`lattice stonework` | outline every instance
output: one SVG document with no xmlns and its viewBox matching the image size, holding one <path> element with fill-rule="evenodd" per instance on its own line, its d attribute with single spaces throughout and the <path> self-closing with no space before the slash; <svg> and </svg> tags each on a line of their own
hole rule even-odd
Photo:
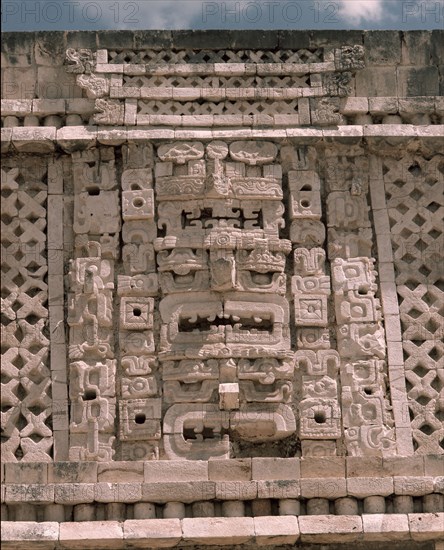
<svg viewBox="0 0 444 550">
<path fill-rule="evenodd" d="M 187 63 L 191 64 L 212 63 L 296 63 L 300 64 L 309 63 L 318 63 L 323 61 L 324 53 L 324 48 L 314 48 L 312 49 L 284 50 L 273 51 L 267 50 L 237 50 L 233 51 L 227 50 L 184 50 L 178 49 L 174 50 L 162 49 L 161 51 L 157 50 L 109 50 L 109 62 L 113 64 L 131 63 L 132 64 L 144 64 Z"/>
<path fill-rule="evenodd" d="M 1 450 L 2 461 L 47 462 L 52 460 L 53 435 L 52 428 L 51 378 L 48 363 L 49 339 L 47 302 L 48 298 L 47 273 L 47 159 L 29 158 L 12 158 L 2 163 L 1 178 L 1 218 L 2 222 L 1 241 L 2 256 L 1 260 L 2 318 L 1 416 L 2 438 Z"/>
<path fill-rule="evenodd" d="M 436 155 L 429 158 L 406 155 L 400 160 L 384 160 L 383 168 L 398 293 L 409 407 L 415 450 L 417 454 L 444 453 L 444 329 L 444 247 L 443 226 L 444 204 L 443 196 L 444 186 L 444 156 Z"/>
</svg>

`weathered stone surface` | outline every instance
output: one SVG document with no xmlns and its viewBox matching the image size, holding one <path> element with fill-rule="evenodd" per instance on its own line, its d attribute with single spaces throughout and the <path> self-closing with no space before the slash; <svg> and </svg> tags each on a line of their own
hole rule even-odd
<svg viewBox="0 0 444 550">
<path fill-rule="evenodd" d="M 23 548 L 25 544 L 30 547 L 45 550 L 51 550 L 55 548 L 59 539 L 59 524 L 55 522 L 43 522 L 41 523 L 21 521 L 2 521 L 2 543 L 5 548 L 14 549 Z"/>
<path fill-rule="evenodd" d="M 123 538 L 126 544 L 133 545 L 140 548 L 157 547 L 173 547 L 181 541 L 182 535 L 181 521 L 178 519 L 148 519 L 142 520 L 126 520 L 123 524 Z"/>
<path fill-rule="evenodd" d="M 362 538 L 363 530 L 362 519 L 358 516 L 314 516 L 300 516 L 298 519 L 301 536 L 300 537 L 301 542 L 319 543 L 350 542 L 356 541 Z"/>
<path fill-rule="evenodd" d="M 299 524 L 303 542 L 323 544 L 439 539 L 435 513 L 442 509 L 443 480 L 441 403 L 442 383 L 442 153 L 442 32 L 354 31 L 216 31 L 124 31 L 5 34 L 3 42 L 2 158 L 2 404 L 2 519 L 28 523 L 21 536 L 37 547 L 101 547 L 223 544 L 272 545 L 297 543 Z M 61 543 L 43 537 L 41 520 L 60 521 Z"/>
<path fill-rule="evenodd" d="M 270 544 L 274 545 L 283 544 L 294 544 L 299 538 L 299 530 L 297 518 L 293 516 L 279 517 L 267 516 L 258 518 L 254 518 L 255 542 L 256 546 L 266 546 Z"/>
<path fill-rule="evenodd" d="M 418 541 L 427 540 L 438 540 L 442 535 L 442 527 L 444 519 L 444 513 L 440 512 L 441 513 L 408 514 L 408 518 L 411 538 Z"/>
<path fill-rule="evenodd" d="M 68 549 L 85 548 L 85 547 L 101 549 L 102 548 L 121 548 L 123 543 L 123 528 L 122 524 L 116 521 L 96 521 L 92 522 L 60 523 L 60 547 Z"/>
<path fill-rule="evenodd" d="M 365 514 L 362 516 L 364 535 L 364 540 L 369 542 L 374 541 L 387 541 L 410 540 L 409 524 L 407 515 L 403 514 Z"/>
<path fill-rule="evenodd" d="M 182 520 L 183 542 L 186 544 L 224 545 L 243 544 L 253 542 L 256 533 L 253 518 L 194 518 L 192 519 L 186 518 Z"/>
</svg>

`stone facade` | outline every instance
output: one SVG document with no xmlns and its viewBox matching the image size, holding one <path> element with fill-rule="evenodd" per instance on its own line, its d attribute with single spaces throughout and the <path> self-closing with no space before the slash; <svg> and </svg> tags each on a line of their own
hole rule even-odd
<svg viewBox="0 0 444 550">
<path fill-rule="evenodd" d="M 443 213 L 444 167 L 443 32 L 123 32 L 5 34 L 3 43 L 2 138 L 2 513 L 5 547 L 54 548 L 119 548 L 228 546 L 273 547 L 319 544 L 352 548 L 390 543 L 395 547 L 440 550 L 444 520 Z"/>
</svg>

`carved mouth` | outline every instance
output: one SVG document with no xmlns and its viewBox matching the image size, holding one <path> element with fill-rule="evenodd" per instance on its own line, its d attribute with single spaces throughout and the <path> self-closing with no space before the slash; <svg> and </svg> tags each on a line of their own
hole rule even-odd
<svg viewBox="0 0 444 550">
<path fill-rule="evenodd" d="M 184 426 L 183 432 L 183 436 L 186 441 L 205 442 L 203 441 L 210 440 L 219 441 L 224 439 L 228 437 L 227 430 L 224 430 L 219 427 L 218 428 L 202 426 L 198 427 Z"/>
<path fill-rule="evenodd" d="M 224 314 L 226 315 L 210 315 L 203 317 L 197 315 L 184 317 L 180 317 L 178 326 L 179 332 L 186 333 L 201 333 L 203 332 L 211 334 L 240 333 L 249 334 L 266 333 L 271 334 L 273 330 L 273 322 L 270 316 L 263 316 L 247 317 L 243 318 L 236 315 Z"/>
</svg>

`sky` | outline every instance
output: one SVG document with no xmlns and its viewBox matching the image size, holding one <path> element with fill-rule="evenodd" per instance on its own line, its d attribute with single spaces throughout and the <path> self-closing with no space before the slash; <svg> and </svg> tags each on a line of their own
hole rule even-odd
<svg viewBox="0 0 444 550">
<path fill-rule="evenodd" d="M 418 29 L 427 30 L 444 28 L 444 0 L 226 0 L 222 1 L 204 0 L 1 0 L 2 31 L 67 30 L 121 30 L 156 29 L 163 30 L 186 29 L 280 29 L 296 30 L 311 29 L 339 30 L 344 29 L 390 29 L 405 30 Z"/>
</svg>

